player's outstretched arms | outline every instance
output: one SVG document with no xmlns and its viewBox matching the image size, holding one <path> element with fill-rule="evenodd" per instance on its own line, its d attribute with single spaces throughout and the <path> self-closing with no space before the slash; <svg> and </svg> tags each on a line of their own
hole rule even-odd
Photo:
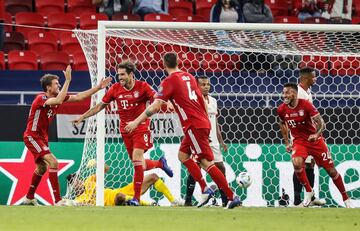
<svg viewBox="0 0 360 231">
<path fill-rule="evenodd" d="M 65 81 L 63 86 L 62 88 L 56 97 L 50 98 L 44 103 L 47 105 L 57 105 L 62 104 L 67 94 L 69 86 L 70 83 L 72 78 L 71 71 L 71 67 L 72 66 L 68 65 L 65 71 L 63 71 L 65 77 Z"/>
<path fill-rule="evenodd" d="M 289 141 L 289 131 L 287 125 L 284 120 L 279 119 L 279 124 L 280 130 L 285 142 L 286 147 L 286 151 L 289 152 L 291 152 L 292 148 L 292 146 L 290 142 Z"/>
<path fill-rule="evenodd" d="M 308 138 L 308 141 L 312 142 L 317 140 L 321 135 L 325 128 L 325 123 L 323 119 L 320 114 L 318 114 L 312 118 L 312 120 L 316 128 L 316 132 L 315 134 L 311 134 Z"/>
<path fill-rule="evenodd" d="M 78 118 L 72 121 L 71 121 L 73 125 L 77 125 L 81 123 L 81 122 L 87 118 L 92 116 L 96 114 L 102 110 L 108 105 L 106 104 L 102 102 L 101 102 L 91 108 L 86 112 Z"/>
<path fill-rule="evenodd" d="M 163 101 L 158 99 L 155 99 L 153 103 L 140 115 L 133 121 L 129 122 L 126 126 L 125 129 L 127 132 L 131 132 L 136 129 L 139 124 L 143 122 L 148 118 L 155 114 L 161 109 L 161 105 L 166 102 Z"/>
<path fill-rule="evenodd" d="M 76 95 L 71 95 L 67 102 L 76 102 L 81 101 L 89 97 L 94 94 L 100 90 L 105 88 L 106 87 L 111 83 L 112 79 L 111 77 L 107 77 L 107 78 L 102 79 L 98 85 L 85 91 L 77 93 Z"/>
</svg>

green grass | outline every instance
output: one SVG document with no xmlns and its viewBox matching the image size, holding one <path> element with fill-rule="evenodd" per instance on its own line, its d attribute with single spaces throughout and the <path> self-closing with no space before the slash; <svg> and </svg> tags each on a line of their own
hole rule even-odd
<svg viewBox="0 0 360 231">
<path fill-rule="evenodd" d="M 333 230 L 339 231 L 360 230 L 360 209 L 326 208 L 239 208 L 232 210 L 225 210 L 221 208 L 201 208 L 201 209 L 185 207 L 172 208 L 166 207 L 108 207 L 104 208 L 98 207 L 46 207 L 0 206 L 0 231 L 8 231 L 20 230 L 24 231 L 33 230 L 45 230 L 49 231 L 58 230 L 66 231 L 75 230 L 102 230 L 151 231 L 155 230 L 160 231 L 171 231 L 175 230 L 188 231 L 192 230 L 201 231 L 208 231 L 215 230 L 219 231 L 252 230 L 274 230 L 278 231 L 285 230 L 305 230 L 309 231 L 318 230 L 322 230 L 326 231 Z"/>
</svg>

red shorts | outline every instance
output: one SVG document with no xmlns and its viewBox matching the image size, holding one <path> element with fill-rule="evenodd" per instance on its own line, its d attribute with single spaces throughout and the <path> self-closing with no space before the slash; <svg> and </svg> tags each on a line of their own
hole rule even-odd
<svg viewBox="0 0 360 231">
<path fill-rule="evenodd" d="M 48 142 L 43 140 L 44 139 L 36 138 L 35 138 L 31 136 L 25 136 L 23 137 L 25 145 L 28 149 L 33 155 L 36 163 L 37 163 L 41 160 L 43 156 L 51 153 L 48 146 Z"/>
<path fill-rule="evenodd" d="M 301 157 L 305 159 L 310 155 L 313 156 L 315 161 L 317 165 L 322 167 L 326 169 L 333 168 L 334 164 L 331 155 L 323 138 L 320 138 L 318 141 L 314 142 L 302 141 L 294 142 L 292 154 L 292 158 L 297 157 Z"/>
<path fill-rule="evenodd" d="M 153 146 L 153 144 L 150 131 L 135 131 L 131 133 L 122 133 L 122 138 L 125 145 L 130 158 L 132 161 L 132 156 L 134 148 L 135 149 L 143 149 L 144 151 L 145 152 Z"/>
<path fill-rule="evenodd" d="M 184 137 L 181 143 L 180 150 L 180 151 L 188 154 L 192 154 L 195 159 L 195 160 L 199 161 L 202 159 L 207 159 L 208 161 L 212 161 L 214 160 L 214 156 L 211 148 L 209 143 L 209 139 L 210 129 L 198 129 L 191 127 L 186 131 L 186 132 Z"/>
</svg>

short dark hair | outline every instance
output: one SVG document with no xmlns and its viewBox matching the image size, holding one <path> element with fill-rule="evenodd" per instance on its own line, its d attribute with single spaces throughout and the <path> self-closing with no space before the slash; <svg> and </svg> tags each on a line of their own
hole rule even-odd
<svg viewBox="0 0 360 231">
<path fill-rule="evenodd" d="M 196 78 L 196 79 L 198 83 L 200 79 L 210 79 L 206 76 L 199 76 L 197 77 Z"/>
<path fill-rule="evenodd" d="M 126 73 L 128 74 L 132 73 L 135 74 L 136 69 L 135 64 L 130 61 L 125 61 L 121 62 L 121 63 L 117 65 L 116 70 L 121 69 L 125 69 Z"/>
<path fill-rule="evenodd" d="M 176 53 L 170 52 L 168 53 L 166 53 L 163 57 L 163 59 L 165 67 L 170 68 L 176 68 L 178 64 L 177 55 Z"/>
<path fill-rule="evenodd" d="M 294 89 L 296 91 L 298 91 L 298 87 L 296 83 L 286 83 L 285 85 L 284 83 L 284 88 L 287 87 Z"/>
<path fill-rule="evenodd" d="M 47 92 L 47 86 L 50 86 L 52 84 L 52 80 L 56 79 L 57 80 L 60 78 L 56 75 L 50 74 L 44 74 L 46 75 L 42 76 L 40 80 L 41 86 L 42 87 L 44 92 Z"/>
<path fill-rule="evenodd" d="M 300 76 L 303 76 L 305 74 L 309 74 L 315 71 L 315 69 L 311 67 L 305 67 L 301 68 L 299 72 Z"/>
</svg>

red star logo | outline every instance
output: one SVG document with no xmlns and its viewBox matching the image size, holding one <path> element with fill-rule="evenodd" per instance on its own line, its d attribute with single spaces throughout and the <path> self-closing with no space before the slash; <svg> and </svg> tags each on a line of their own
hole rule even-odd
<svg viewBox="0 0 360 231">
<path fill-rule="evenodd" d="M 35 168 L 35 164 L 33 156 L 29 150 L 25 147 L 22 155 L 20 159 L 0 159 L 0 171 L 13 181 L 11 189 L 7 203 L 7 205 L 17 205 L 21 203 L 25 197 L 27 193 L 29 187 L 31 183 L 31 179 Z M 43 204 L 48 205 L 54 204 L 54 200 L 52 192 L 52 188 L 50 182 L 48 178 L 48 171 L 43 176 L 41 181 L 36 191 L 35 198 L 42 202 Z M 59 168 L 58 175 L 59 176 L 74 164 L 74 160 L 58 160 L 59 164 Z"/>
</svg>

